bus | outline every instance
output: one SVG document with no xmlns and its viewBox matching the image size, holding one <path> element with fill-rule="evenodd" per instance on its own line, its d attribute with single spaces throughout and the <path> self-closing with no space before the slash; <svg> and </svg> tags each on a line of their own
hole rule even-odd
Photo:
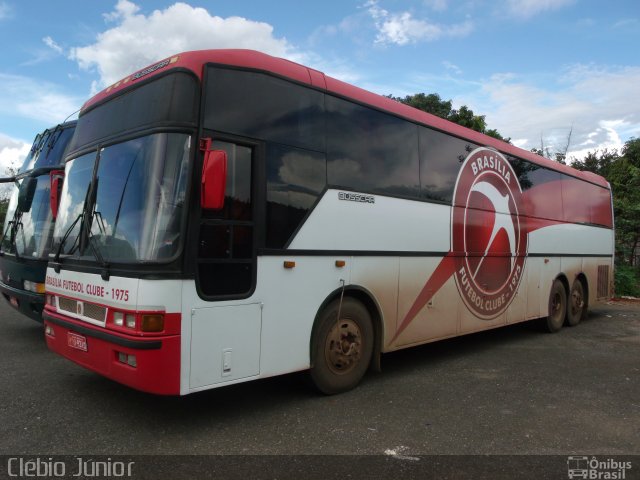
<svg viewBox="0 0 640 480">
<path fill-rule="evenodd" d="M 42 322 L 42 313 L 45 301 L 45 279 L 49 253 L 51 244 L 57 204 L 51 204 L 51 198 L 57 197 L 62 186 L 64 173 L 64 154 L 74 131 L 76 121 L 59 124 L 40 133 L 36 137 L 29 153 L 15 176 L 2 178 L 0 182 L 6 183 L 11 182 L 15 183 L 10 199 L 3 229 L 0 235 L 0 291 L 5 300 L 13 307 L 31 319 Z"/>
<path fill-rule="evenodd" d="M 46 281 L 45 336 L 49 349 L 84 367 L 135 389 L 158 394 L 179 395 L 307 369 L 317 389 L 328 395 L 355 388 L 369 368 L 379 370 L 381 354 L 424 343 L 538 318 L 549 332 L 581 322 L 592 304 L 610 296 L 613 267 L 613 224 L 610 186 L 602 177 L 574 169 L 340 81 L 297 63 L 246 50 L 203 50 L 177 54 L 134 73 L 103 90 L 83 105 L 66 161 L 65 176 Z"/>
</svg>

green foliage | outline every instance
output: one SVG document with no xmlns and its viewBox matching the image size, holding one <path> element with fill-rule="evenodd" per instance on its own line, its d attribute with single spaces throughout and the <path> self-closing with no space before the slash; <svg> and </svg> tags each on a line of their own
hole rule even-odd
<svg viewBox="0 0 640 480">
<path fill-rule="evenodd" d="M 394 97 L 390 95 L 387 97 L 410 106 L 453 122 L 500 140 L 510 143 L 510 138 L 503 137 L 496 129 L 488 129 L 484 115 L 475 115 L 473 111 L 465 105 L 457 109 L 453 109 L 451 100 L 443 101 L 438 94 L 429 94 L 420 93 L 403 97 Z"/>
<path fill-rule="evenodd" d="M 613 194 L 613 204 L 616 232 L 616 260 L 619 265 L 633 265 L 637 263 L 636 254 L 640 249 L 640 139 L 633 138 L 626 142 L 620 155 L 617 151 L 604 150 L 590 153 L 581 161 L 573 159 L 571 166 L 580 170 L 593 172 L 603 176 L 610 182 Z"/>
<path fill-rule="evenodd" d="M 618 265 L 615 270 L 615 290 L 616 296 L 627 296 L 640 297 L 640 268 L 626 265 Z"/>
</svg>

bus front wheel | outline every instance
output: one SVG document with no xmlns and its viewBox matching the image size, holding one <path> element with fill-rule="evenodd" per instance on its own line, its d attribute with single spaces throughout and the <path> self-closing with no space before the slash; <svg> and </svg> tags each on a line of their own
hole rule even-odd
<svg viewBox="0 0 640 480">
<path fill-rule="evenodd" d="M 554 333 L 560 330 L 564 323 L 567 310 L 567 294 L 563 283 L 557 278 L 553 283 L 550 293 L 548 309 L 548 314 L 543 325 L 548 332 Z"/>
<path fill-rule="evenodd" d="M 311 364 L 310 375 L 315 386 L 323 393 L 330 395 L 350 390 L 358 384 L 366 372 L 372 357 L 374 334 L 370 315 L 366 308 L 358 301 L 351 298 L 343 298 L 341 306 L 339 299 L 334 301 L 327 306 L 319 316 L 312 340 L 311 351 Z"/>
</svg>

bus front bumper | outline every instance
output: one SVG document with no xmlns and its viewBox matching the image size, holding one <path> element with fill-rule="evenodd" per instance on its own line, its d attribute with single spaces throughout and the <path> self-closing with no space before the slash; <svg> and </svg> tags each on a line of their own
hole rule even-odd
<svg viewBox="0 0 640 480">
<path fill-rule="evenodd" d="M 7 302 L 14 308 L 26 316 L 41 323 L 43 321 L 42 316 L 45 300 L 44 294 L 35 293 L 25 290 L 14 288 L 0 281 L 0 291 Z"/>
<path fill-rule="evenodd" d="M 48 348 L 54 352 L 86 368 L 115 381 L 144 392 L 165 395 L 180 395 L 180 335 L 159 336 L 151 338 L 126 335 L 114 332 L 98 327 L 45 310 L 43 314 L 45 329 L 45 336 Z"/>
</svg>

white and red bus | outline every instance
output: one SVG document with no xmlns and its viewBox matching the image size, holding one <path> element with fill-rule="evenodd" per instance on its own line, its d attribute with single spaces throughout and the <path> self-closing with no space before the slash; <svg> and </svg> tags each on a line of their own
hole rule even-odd
<svg viewBox="0 0 640 480">
<path fill-rule="evenodd" d="M 145 392 L 177 395 L 307 369 L 320 391 L 333 394 L 355 387 L 370 366 L 377 367 L 381 354 L 410 346 L 538 318 L 552 331 L 580 322 L 590 305 L 611 295 L 614 239 L 610 187 L 602 177 L 573 169 L 329 77 L 316 70 L 254 51 L 212 50 L 181 53 L 132 74 L 90 99 L 82 108 L 66 164 L 64 185 L 46 282 L 45 336 L 49 349 L 104 376 Z"/>
</svg>

